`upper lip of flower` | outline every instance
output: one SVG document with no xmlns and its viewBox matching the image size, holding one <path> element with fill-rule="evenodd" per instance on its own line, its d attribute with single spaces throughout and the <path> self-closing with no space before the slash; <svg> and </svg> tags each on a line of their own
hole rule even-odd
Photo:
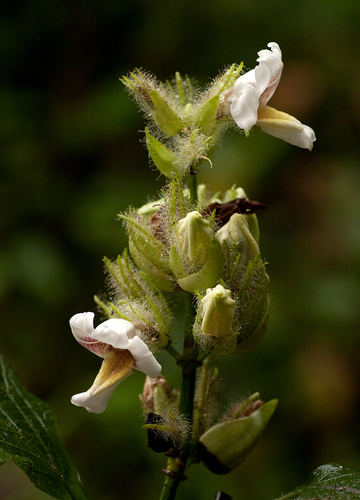
<svg viewBox="0 0 360 500">
<path fill-rule="evenodd" d="M 270 50 L 265 49 L 259 52 L 258 65 L 252 70 L 239 77 L 234 84 L 231 99 L 230 111 L 237 124 L 242 128 L 249 129 L 256 124 L 257 118 L 257 110 L 260 103 L 265 104 L 270 100 L 276 89 L 280 80 L 283 68 L 282 55 L 280 48 L 275 42 L 271 42 L 267 45 L 272 49 Z"/>
</svg>

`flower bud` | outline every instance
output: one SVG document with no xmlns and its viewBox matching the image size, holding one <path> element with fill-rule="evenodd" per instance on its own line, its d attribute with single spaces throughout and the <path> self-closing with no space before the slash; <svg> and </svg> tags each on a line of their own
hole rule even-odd
<svg viewBox="0 0 360 500">
<path fill-rule="evenodd" d="M 206 246 L 213 238 L 213 233 L 208 220 L 204 219 L 198 211 L 194 211 L 187 214 L 185 218 L 180 220 L 177 225 L 177 231 L 182 255 L 186 257 L 192 264 L 195 260 L 196 264 L 201 265 L 204 263 L 206 252 Z"/>
<path fill-rule="evenodd" d="M 131 255 L 137 266 L 153 280 L 155 284 L 162 290 L 169 291 L 173 291 L 173 279 L 171 269 L 169 264 L 168 251 L 167 247 L 152 234 L 151 228 L 144 224 L 140 218 L 122 215 L 119 215 L 120 218 L 127 222 L 127 226 L 129 235 L 129 247 Z"/>
<path fill-rule="evenodd" d="M 259 247 L 251 233 L 247 222 L 244 215 L 236 213 L 232 215 L 228 223 L 217 232 L 215 236 L 221 244 L 225 251 L 234 247 L 236 247 L 237 251 L 241 253 L 241 260 L 243 263 L 254 258 L 259 252 Z"/>
<path fill-rule="evenodd" d="M 187 272 L 177 251 L 174 245 L 171 246 L 170 257 L 170 265 L 179 285 L 182 289 L 191 293 L 213 287 L 216 283 L 223 272 L 224 264 L 224 258 L 220 243 L 216 240 L 212 240 L 207 246 L 206 251 L 206 255 L 204 259 L 204 263 L 198 272 Z"/>
<path fill-rule="evenodd" d="M 203 334 L 210 335 L 216 337 L 232 334 L 232 320 L 235 301 L 231 297 L 231 291 L 225 289 L 222 285 L 218 285 L 214 288 L 208 289 L 206 291 L 206 296 L 201 301 L 203 305 L 203 317 L 201 329 Z"/>
<path fill-rule="evenodd" d="M 265 265 L 261 261 L 260 254 L 252 261 L 250 261 L 244 282 L 238 293 L 238 306 L 235 317 L 236 329 L 239 332 L 237 336 L 237 347 L 235 352 L 245 352 L 254 348 L 259 344 L 266 332 L 269 315 L 270 307 L 269 284 L 270 280 L 265 270 Z"/>
<path fill-rule="evenodd" d="M 251 213 L 249 214 L 243 214 L 248 224 L 250 231 L 254 238 L 257 244 L 259 240 L 260 234 L 258 221 L 256 213 Z M 232 200 L 246 198 L 244 199 L 249 200 L 243 188 L 234 186 L 225 192 L 223 203 Z"/>
<path fill-rule="evenodd" d="M 240 418 L 223 422 L 211 428 L 202 435 L 199 441 L 197 449 L 197 456 L 211 471 L 217 474 L 225 474 L 233 470 L 241 464 L 249 454 L 255 446 L 260 435 L 263 432 L 276 408 L 278 401 L 274 399 L 261 406 L 248 416 L 244 416 Z"/>
</svg>

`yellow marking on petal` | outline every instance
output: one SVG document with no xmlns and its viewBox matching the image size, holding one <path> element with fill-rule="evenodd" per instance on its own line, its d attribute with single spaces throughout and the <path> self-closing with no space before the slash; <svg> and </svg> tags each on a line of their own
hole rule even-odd
<svg viewBox="0 0 360 500">
<path fill-rule="evenodd" d="M 285 128 L 290 128 L 300 130 L 302 130 L 303 126 L 296 118 L 286 113 L 277 110 L 273 108 L 266 105 L 260 105 L 258 109 L 258 119 L 256 124 L 261 127 L 262 125 L 266 125 L 274 127 Z"/>
<path fill-rule="evenodd" d="M 116 349 L 112 348 L 105 356 L 99 372 L 89 392 L 90 396 L 96 396 L 128 376 L 132 371 L 134 367 L 134 359 L 129 350 L 123 349 Z"/>
</svg>

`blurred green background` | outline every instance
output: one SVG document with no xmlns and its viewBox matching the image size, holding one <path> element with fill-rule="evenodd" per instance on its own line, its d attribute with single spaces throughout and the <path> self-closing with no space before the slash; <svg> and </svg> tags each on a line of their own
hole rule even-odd
<svg viewBox="0 0 360 500">
<path fill-rule="evenodd" d="M 260 214 L 261 247 L 272 281 L 272 314 L 268 333 L 261 345 L 249 353 L 222 359 L 219 364 L 223 381 L 222 403 L 226 406 L 257 389 L 265 400 L 278 396 L 280 404 L 264 436 L 242 467 L 226 476 L 214 476 L 200 464 L 192 469 L 188 481 L 181 485 L 179 500 L 212 500 L 219 489 L 240 500 L 269 500 L 304 482 L 315 467 L 333 461 L 360 468 L 360 169 L 359 160 L 360 112 L 359 0 L 305 0 L 296 3 L 285 0 L 170 1 L 120 0 L 15 0 L 0 7 L 0 102 L 1 157 L 0 264 L 1 324 L 0 350 L 19 372 L 26 388 L 49 403 L 57 416 L 59 432 L 82 477 L 84 485 L 94 500 L 158 498 L 163 479 L 164 457 L 148 450 L 138 397 L 142 389 L 143 375 L 137 371 L 118 388 L 106 412 L 98 416 L 70 405 L 70 396 L 91 386 L 100 361 L 75 343 L 67 321 L 75 313 L 94 309 L 92 294 L 104 291 L 102 256 L 116 257 L 128 244 L 121 224 L 115 216 L 130 205 L 139 206 L 157 194 L 165 180 L 150 168 L 143 141 L 143 119 L 117 79 L 135 67 L 143 67 L 164 80 L 179 71 L 195 78 L 199 85 L 205 85 L 226 65 L 243 60 L 247 68 L 254 67 L 258 51 L 271 41 L 279 42 L 285 65 L 281 83 L 269 105 L 290 113 L 314 129 L 317 137 L 313 152 L 297 149 L 254 128 L 249 139 L 232 130 L 214 157 L 212 170 L 205 163 L 198 181 L 208 182 L 213 190 L 226 189 L 235 183 L 243 187 L 250 198 L 262 201 L 269 208 Z M 36 490 L 21 471 L 9 462 L 0 468 L 0 500 L 43 500 L 50 497 Z M 166 352 L 161 357 L 165 376 L 171 372 Z"/>
</svg>

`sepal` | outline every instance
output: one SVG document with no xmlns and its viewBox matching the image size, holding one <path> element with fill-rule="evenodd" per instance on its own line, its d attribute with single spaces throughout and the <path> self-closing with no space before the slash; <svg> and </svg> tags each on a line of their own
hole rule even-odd
<svg viewBox="0 0 360 500">
<path fill-rule="evenodd" d="M 146 145 L 150 156 L 155 165 L 159 170 L 163 174 L 167 177 L 174 178 L 178 176 L 179 174 L 176 167 L 177 157 L 175 153 L 169 149 L 163 144 L 150 134 L 147 127 L 145 129 L 146 141 Z"/>
<path fill-rule="evenodd" d="M 184 126 L 182 120 L 175 110 L 171 107 L 168 103 L 156 89 L 152 89 L 150 92 L 150 96 L 154 106 L 154 111 L 152 111 L 152 115 L 155 122 L 162 131 L 169 136 L 173 136 L 179 134 L 183 130 Z"/>
<path fill-rule="evenodd" d="M 218 424 L 211 428 L 202 435 L 197 446 L 197 456 L 204 464 L 208 468 L 213 472 L 217 474 L 225 474 L 232 471 L 241 464 L 250 453 L 256 444 L 259 437 L 266 427 L 278 404 L 278 400 L 274 399 L 261 406 L 248 416 L 243 416 L 237 419 L 226 421 Z"/>
<path fill-rule="evenodd" d="M 270 293 L 269 289 L 270 279 L 266 272 L 264 263 L 262 262 L 259 254 L 254 260 L 249 262 L 246 276 L 241 288 L 237 295 L 237 300 L 238 306 L 236 310 L 236 322 L 234 326 L 238 332 L 237 339 L 237 347 L 235 352 L 246 352 L 256 347 L 260 342 L 266 333 L 270 309 Z"/>
<path fill-rule="evenodd" d="M 224 265 L 224 258 L 220 244 L 217 240 L 212 240 L 207 246 L 206 251 L 206 255 L 203 266 L 197 272 L 187 273 L 179 255 L 175 247 L 171 246 L 170 259 L 170 265 L 180 287 L 187 292 L 194 293 L 199 290 L 204 290 L 213 287 L 219 279 L 223 271 Z"/>
<path fill-rule="evenodd" d="M 205 133 L 210 135 L 214 132 L 216 125 L 216 121 L 217 111 L 220 99 L 219 95 L 214 95 L 209 99 L 202 104 L 202 105 L 197 111 L 194 117 L 194 121 L 195 125 L 201 129 Z"/>
<path fill-rule="evenodd" d="M 173 291 L 173 277 L 169 262 L 169 254 L 167 246 L 152 234 L 151 226 L 139 216 L 123 215 L 121 214 L 118 216 L 126 222 L 129 236 L 129 247 L 130 253 L 136 264 L 141 270 L 153 279 L 154 283 L 162 290 L 169 291 Z"/>
</svg>

